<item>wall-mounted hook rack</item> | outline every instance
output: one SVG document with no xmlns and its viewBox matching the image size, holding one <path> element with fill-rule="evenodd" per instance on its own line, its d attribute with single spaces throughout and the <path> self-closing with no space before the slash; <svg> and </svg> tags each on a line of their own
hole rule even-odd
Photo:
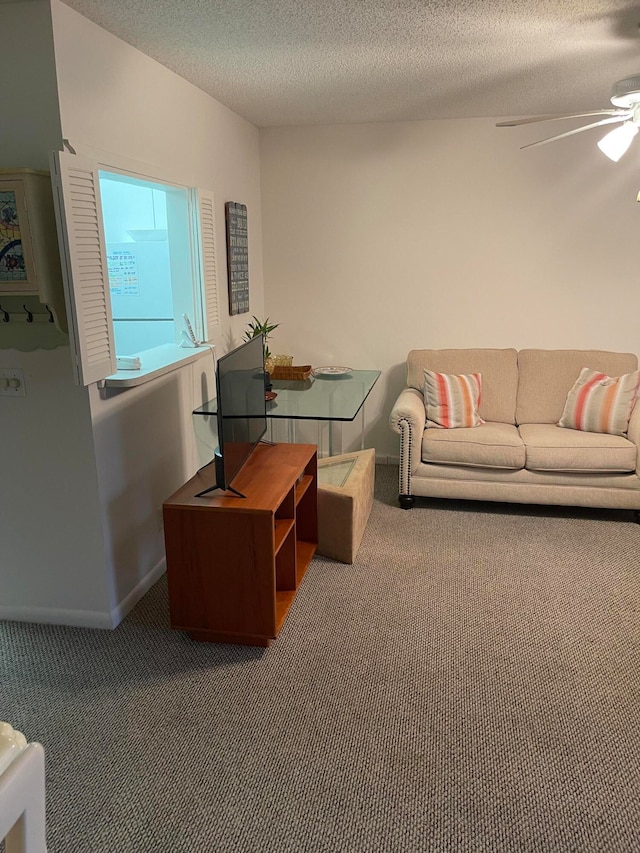
<svg viewBox="0 0 640 853">
<path fill-rule="evenodd" d="M 54 323 L 55 320 L 51 311 L 48 307 L 46 312 L 34 312 L 23 306 L 23 310 L 19 311 L 7 311 L 0 306 L 0 321 L 3 323 L 26 323 L 30 324 L 41 323 Z"/>
</svg>

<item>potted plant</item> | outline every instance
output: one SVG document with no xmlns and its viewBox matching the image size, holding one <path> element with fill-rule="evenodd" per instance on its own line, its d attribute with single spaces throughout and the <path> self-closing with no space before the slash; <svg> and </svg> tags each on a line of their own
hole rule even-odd
<svg viewBox="0 0 640 853">
<path fill-rule="evenodd" d="M 280 324 L 269 324 L 269 318 L 263 321 L 258 320 L 254 315 L 251 323 L 249 323 L 244 335 L 244 340 L 248 341 L 260 334 L 264 335 L 264 348 L 265 362 L 272 357 L 268 345 L 268 340 L 271 334 Z"/>
<path fill-rule="evenodd" d="M 271 376 L 274 365 L 268 345 L 268 339 L 270 335 L 280 324 L 270 324 L 268 316 L 263 322 L 259 320 L 253 315 L 252 322 L 248 324 L 243 340 L 248 341 L 261 334 L 263 335 L 265 374 L 265 393 L 270 394 L 272 389 Z"/>
</svg>

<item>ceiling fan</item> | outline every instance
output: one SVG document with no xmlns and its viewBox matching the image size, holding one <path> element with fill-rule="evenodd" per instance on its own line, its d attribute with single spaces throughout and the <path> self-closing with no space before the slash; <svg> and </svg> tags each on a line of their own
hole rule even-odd
<svg viewBox="0 0 640 853">
<path fill-rule="evenodd" d="M 523 149 L 542 145 L 574 135 L 590 129 L 605 125 L 623 122 L 620 126 L 607 133 L 597 144 L 601 151 L 616 163 L 627 150 L 640 127 L 640 75 L 626 78 L 615 83 L 613 87 L 611 99 L 614 109 L 604 109 L 587 112 L 559 116 L 555 115 L 540 116 L 511 120 L 497 123 L 496 127 L 511 127 L 525 124 L 574 118 L 585 118 L 595 116 L 606 116 L 595 122 L 522 146 Z"/>
</svg>

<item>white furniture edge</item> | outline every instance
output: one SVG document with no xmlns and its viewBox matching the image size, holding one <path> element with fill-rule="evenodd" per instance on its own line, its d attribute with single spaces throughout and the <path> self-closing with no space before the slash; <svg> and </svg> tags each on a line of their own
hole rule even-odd
<svg viewBox="0 0 640 853">
<path fill-rule="evenodd" d="M 11 727 L 8 723 L 0 722 L 0 797 L 0 839 L 4 839 L 6 853 L 46 853 L 45 771 L 44 749 L 40 743 L 27 743 L 23 734 Z"/>
</svg>

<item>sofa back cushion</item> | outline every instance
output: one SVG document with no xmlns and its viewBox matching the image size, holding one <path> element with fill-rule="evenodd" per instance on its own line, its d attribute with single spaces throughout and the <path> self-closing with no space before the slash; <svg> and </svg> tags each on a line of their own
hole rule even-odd
<svg viewBox="0 0 640 853">
<path fill-rule="evenodd" d="M 638 369 L 638 360 L 636 354 L 593 350 L 554 350 L 524 349 L 519 352 L 518 357 L 519 381 L 517 395 L 516 420 L 517 424 L 538 423 L 554 424 L 559 421 L 563 413 L 568 394 L 578 377 L 582 368 L 587 367 L 613 377 L 628 373 Z"/>
<path fill-rule="evenodd" d="M 407 385 L 424 393 L 424 370 L 453 374 L 481 373 L 482 378 L 482 393 L 479 408 L 479 415 L 484 421 L 514 424 L 518 381 L 517 351 L 513 349 L 477 349 L 411 350 L 407 358 Z"/>
</svg>

